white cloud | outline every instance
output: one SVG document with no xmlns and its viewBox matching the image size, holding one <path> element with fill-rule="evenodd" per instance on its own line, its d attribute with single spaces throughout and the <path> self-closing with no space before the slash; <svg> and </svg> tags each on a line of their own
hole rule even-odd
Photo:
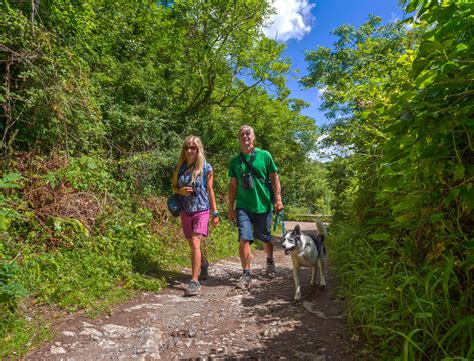
<svg viewBox="0 0 474 361">
<path fill-rule="evenodd" d="M 312 30 L 310 25 L 314 18 L 311 11 L 315 4 L 309 4 L 309 0 L 272 0 L 272 5 L 276 12 L 269 20 L 270 27 L 264 27 L 264 32 L 267 37 L 281 41 L 286 41 L 290 39 L 295 39 L 300 40 Z"/>
</svg>

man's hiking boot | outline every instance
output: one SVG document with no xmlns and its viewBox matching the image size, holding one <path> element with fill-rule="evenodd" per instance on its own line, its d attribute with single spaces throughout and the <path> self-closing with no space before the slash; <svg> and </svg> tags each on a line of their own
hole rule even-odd
<svg viewBox="0 0 474 361">
<path fill-rule="evenodd" d="M 191 280 L 188 285 L 187 289 L 185 291 L 184 296 L 192 296 L 197 295 L 201 287 L 200 283 L 197 281 L 195 281 Z"/>
<path fill-rule="evenodd" d="M 275 265 L 275 263 L 273 259 L 267 259 L 266 268 L 265 272 L 267 276 L 271 277 L 275 276 L 276 272 Z"/>
<path fill-rule="evenodd" d="M 237 283 L 236 287 L 242 289 L 249 289 L 251 286 L 252 282 L 251 275 L 248 273 L 244 273 L 239 279 Z"/>
<path fill-rule="evenodd" d="M 199 278 L 201 280 L 206 280 L 208 277 L 208 271 L 209 263 L 206 258 L 204 261 L 201 265 L 200 273 Z"/>
</svg>

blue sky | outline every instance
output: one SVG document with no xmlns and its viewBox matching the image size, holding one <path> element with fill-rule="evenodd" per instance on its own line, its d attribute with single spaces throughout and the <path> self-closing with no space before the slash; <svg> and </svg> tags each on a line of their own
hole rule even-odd
<svg viewBox="0 0 474 361">
<path fill-rule="evenodd" d="M 317 89 L 302 90 L 295 77 L 300 78 L 306 74 L 305 51 L 315 49 L 319 46 L 331 47 L 336 38 L 330 34 L 332 30 L 344 24 L 351 24 L 357 27 L 363 24 L 367 20 L 369 13 L 382 17 L 383 21 L 387 22 L 403 18 L 403 11 L 396 0 L 273 0 L 273 5 L 277 13 L 272 20 L 272 25 L 265 31 L 269 37 L 285 42 L 287 47 L 285 55 L 291 58 L 292 66 L 292 74 L 288 78 L 287 85 L 291 92 L 291 97 L 302 99 L 311 105 L 301 113 L 315 119 L 317 125 L 320 126 L 327 122 L 323 114 L 318 109 L 320 103 Z"/>
</svg>

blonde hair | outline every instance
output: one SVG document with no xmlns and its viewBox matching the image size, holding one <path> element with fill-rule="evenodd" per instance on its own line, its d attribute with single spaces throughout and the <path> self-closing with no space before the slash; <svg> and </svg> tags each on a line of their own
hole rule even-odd
<svg viewBox="0 0 474 361">
<path fill-rule="evenodd" d="M 194 165 L 194 169 L 192 175 L 192 181 L 194 182 L 196 178 L 199 174 L 203 175 L 203 168 L 205 161 L 204 148 L 201 139 L 197 136 L 191 135 L 185 138 L 176 166 L 173 173 L 172 182 L 172 187 L 174 192 L 177 193 L 178 191 L 178 180 L 179 170 L 183 163 L 186 162 L 185 147 L 190 143 L 194 143 L 197 151 L 196 158 Z"/>
</svg>

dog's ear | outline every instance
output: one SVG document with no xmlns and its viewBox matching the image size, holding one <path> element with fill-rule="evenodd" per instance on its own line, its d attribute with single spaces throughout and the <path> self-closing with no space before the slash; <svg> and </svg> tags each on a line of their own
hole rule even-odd
<svg viewBox="0 0 474 361">
<path fill-rule="evenodd" d="M 293 234 L 297 236 L 300 236 L 301 234 L 301 232 L 299 224 L 297 224 L 294 229 L 292 233 Z"/>
</svg>

